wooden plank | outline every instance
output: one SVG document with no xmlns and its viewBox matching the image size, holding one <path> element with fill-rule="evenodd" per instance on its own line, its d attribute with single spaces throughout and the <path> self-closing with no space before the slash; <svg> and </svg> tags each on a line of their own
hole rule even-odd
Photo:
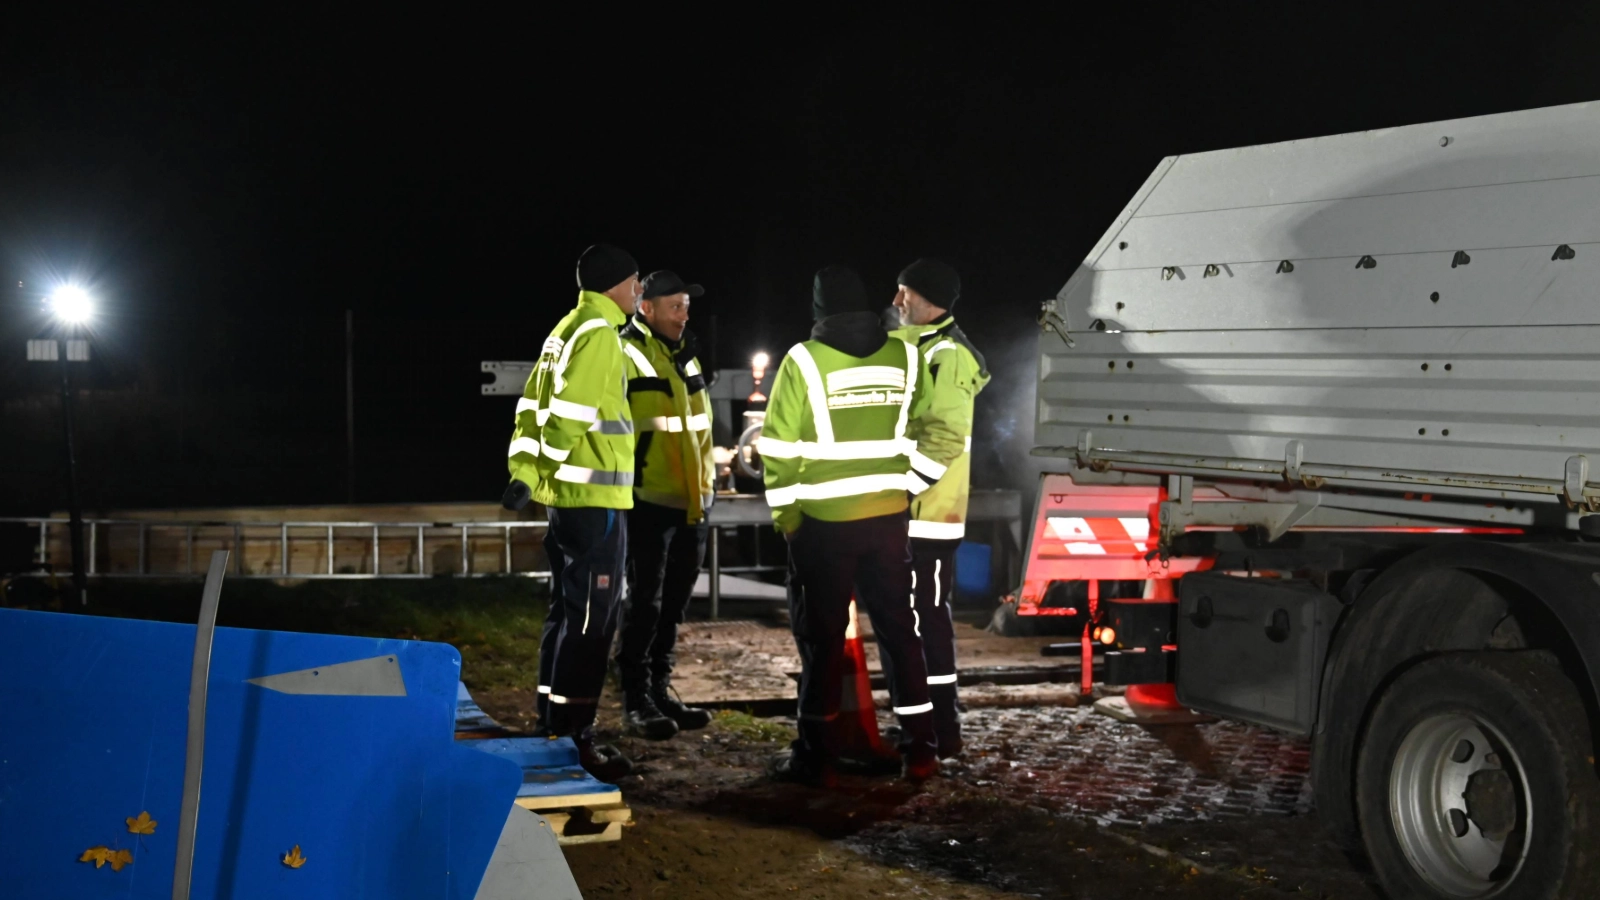
<svg viewBox="0 0 1600 900">
<path fill-rule="evenodd" d="M 590 821 L 598 823 L 626 823 L 632 821 L 632 809 L 624 805 L 618 804 L 614 806 L 599 806 L 589 807 Z"/>
<path fill-rule="evenodd" d="M 610 792 L 565 794 L 542 796 L 519 796 L 516 800 L 517 805 L 529 810 L 540 811 L 550 809 L 560 809 L 593 805 L 604 805 L 621 804 L 621 790 L 615 790 Z"/>
</svg>

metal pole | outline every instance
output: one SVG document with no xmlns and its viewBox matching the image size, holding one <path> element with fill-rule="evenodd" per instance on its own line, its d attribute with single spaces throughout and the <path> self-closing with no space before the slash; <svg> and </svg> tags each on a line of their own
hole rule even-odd
<svg viewBox="0 0 1600 900">
<path fill-rule="evenodd" d="M 88 557 L 88 574 L 92 575 L 96 574 L 97 542 L 98 529 L 96 521 L 92 520 L 89 523 Z"/>
<path fill-rule="evenodd" d="M 379 526 L 374 523 L 372 534 L 372 547 L 373 555 L 372 572 L 375 577 L 380 576 L 380 561 Z"/>
<path fill-rule="evenodd" d="M 280 575 L 286 578 L 289 574 L 290 566 L 290 554 L 288 532 L 288 525 L 280 522 Z"/>
<path fill-rule="evenodd" d="M 353 358 L 353 310 L 347 309 L 345 317 L 346 430 L 347 442 L 347 503 L 355 503 L 355 446 L 353 384 L 354 379 Z"/>
<path fill-rule="evenodd" d="M 81 605 L 87 605 L 82 516 L 76 480 L 73 417 L 73 400 L 65 342 L 58 342 L 60 348 L 59 359 L 66 458 L 67 465 L 71 555 L 73 570 L 73 583 Z"/>
<path fill-rule="evenodd" d="M 327 546 L 328 550 L 327 563 L 327 574 L 331 575 L 334 574 L 334 530 L 332 525 L 327 525 Z"/>
<path fill-rule="evenodd" d="M 39 524 L 39 536 L 38 555 L 37 562 L 42 565 L 48 562 L 48 540 L 47 536 L 48 520 L 41 520 Z"/>
<path fill-rule="evenodd" d="M 419 576 L 425 576 L 427 571 L 426 567 L 425 550 L 424 525 L 418 525 L 417 530 L 418 552 L 418 562 L 417 567 Z"/>
<path fill-rule="evenodd" d="M 462 524 L 461 542 L 462 574 L 465 576 L 470 574 L 471 569 L 470 565 L 469 552 L 468 525 Z"/>
<path fill-rule="evenodd" d="M 1091 697 L 1093 692 L 1093 641 L 1092 630 L 1098 614 L 1100 583 L 1098 579 L 1089 579 L 1087 587 L 1088 614 L 1081 639 L 1081 667 L 1080 696 L 1086 698 Z"/>
<path fill-rule="evenodd" d="M 138 573 L 143 576 L 147 571 L 147 554 L 148 538 L 147 534 L 148 528 L 147 524 L 141 523 L 139 527 L 138 566 Z"/>
<path fill-rule="evenodd" d="M 510 525 L 503 526 L 504 546 L 504 570 L 507 575 L 512 574 L 512 538 L 513 530 Z"/>
<path fill-rule="evenodd" d="M 720 577 L 721 571 L 719 542 L 720 530 L 718 526 L 713 526 L 709 529 L 710 545 L 710 583 L 709 587 L 710 603 L 710 617 L 713 621 L 719 618 L 720 608 Z"/>
<path fill-rule="evenodd" d="M 184 779 L 172 900 L 189 900 L 199 812 L 203 764 L 207 694 L 212 644 L 221 590 L 228 563 L 228 551 L 221 550 L 213 552 L 204 588 L 196 635 L 191 675 Z"/>
</svg>

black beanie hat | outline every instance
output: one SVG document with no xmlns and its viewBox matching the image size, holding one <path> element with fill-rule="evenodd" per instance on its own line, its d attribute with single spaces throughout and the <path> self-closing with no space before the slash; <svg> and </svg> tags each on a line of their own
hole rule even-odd
<svg viewBox="0 0 1600 900">
<path fill-rule="evenodd" d="M 960 295 L 960 278 L 952 267 L 936 260 L 923 258 L 911 263 L 898 276 L 897 283 L 913 290 L 936 306 L 948 310 L 953 308 Z"/>
<path fill-rule="evenodd" d="M 577 283 L 581 290 L 604 293 L 639 272 L 639 266 L 625 250 L 604 243 L 592 245 L 584 251 L 577 262 Z"/>
<path fill-rule="evenodd" d="M 814 277 L 813 294 L 813 319 L 819 321 L 828 316 L 850 312 L 873 311 L 873 306 L 868 299 L 865 288 L 858 274 L 847 266 L 833 265 L 819 270 Z"/>
</svg>

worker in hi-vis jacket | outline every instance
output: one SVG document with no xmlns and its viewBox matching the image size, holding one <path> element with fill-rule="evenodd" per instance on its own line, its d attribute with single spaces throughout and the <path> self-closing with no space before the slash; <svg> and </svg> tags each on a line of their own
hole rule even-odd
<svg viewBox="0 0 1600 900">
<path fill-rule="evenodd" d="M 837 751 L 833 725 L 841 701 L 840 682 L 849 605 L 854 594 L 871 616 L 895 712 L 901 723 L 900 749 L 906 778 L 918 782 L 936 773 L 939 766 L 917 610 L 912 597 L 907 522 L 908 496 L 926 491 L 962 453 L 963 438 L 932 411 L 931 377 L 922 353 L 906 342 L 888 336 L 855 271 L 834 265 L 816 273 L 813 291 L 814 326 L 810 339 L 791 347 L 775 377 L 758 447 L 763 460 L 766 497 L 776 525 L 789 542 L 788 588 L 792 627 L 803 666 L 799 691 L 799 734 L 790 751 L 774 761 L 775 777 L 817 785 L 831 784 Z"/>
<path fill-rule="evenodd" d="M 705 517 L 713 501 L 715 476 L 710 400 L 697 342 L 687 327 L 692 299 L 704 294 L 699 284 L 685 284 L 677 274 L 662 269 L 646 277 L 638 310 L 620 332 L 626 357 L 627 393 L 636 433 L 634 505 L 629 515 L 628 595 L 622 612 L 621 635 L 616 657 L 623 693 L 624 730 L 654 741 L 669 738 L 681 730 L 704 728 L 712 719 L 709 711 L 684 705 L 670 688 L 678 626 L 683 620 L 704 558 L 708 530 Z"/>
<path fill-rule="evenodd" d="M 990 380 L 983 358 L 956 323 L 951 312 L 960 295 L 960 281 L 955 269 L 937 260 L 919 259 L 900 272 L 894 304 L 903 325 L 890 333 L 916 348 L 930 370 L 932 383 L 930 406 L 941 422 L 959 432 L 964 446 L 939 482 L 912 499 L 909 531 L 913 562 L 912 575 L 915 604 L 919 616 L 940 759 L 959 755 L 962 743 L 957 707 L 957 675 L 951 602 L 956 551 L 964 535 L 970 484 L 971 437 L 975 397 Z"/>
<path fill-rule="evenodd" d="M 508 462 L 512 478 L 502 505 L 519 510 L 531 500 L 545 506 L 549 524 L 544 543 L 552 571 L 550 607 L 541 639 L 537 704 L 540 734 L 573 737 L 583 766 L 602 781 L 613 781 L 632 770 L 631 762 L 610 746 L 595 744 L 592 729 L 606 674 L 606 660 L 615 630 L 627 548 L 627 512 L 633 505 L 634 428 L 625 391 L 625 358 L 618 330 L 634 311 L 641 291 L 637 265 L 626 251 L 599 243 L 584 251 L 577 265 L 578 302 L 548 336 L 518 406 Z"/>
</svg>

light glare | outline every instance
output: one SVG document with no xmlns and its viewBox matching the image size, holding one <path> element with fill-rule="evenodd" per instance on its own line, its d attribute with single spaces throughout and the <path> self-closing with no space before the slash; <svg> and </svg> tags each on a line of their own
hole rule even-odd
<svg viewBox="0 0 1600 900">
<path fill-rule="evenodd" d="M 752 358 L 752 366 L 754 369 L 765 370 L 769 364 L 770 358 L 766 352 L 758 352 Z"/>
<path fill-rule="evenodd" d="M 51 312 L 57 319 L 67 324 L 81 324 L 86 322 L 93 316 L 93 302 L 87 291 L 75 285 L 65 285 L 52 292 L 48 301 Z"/>
</svg>

